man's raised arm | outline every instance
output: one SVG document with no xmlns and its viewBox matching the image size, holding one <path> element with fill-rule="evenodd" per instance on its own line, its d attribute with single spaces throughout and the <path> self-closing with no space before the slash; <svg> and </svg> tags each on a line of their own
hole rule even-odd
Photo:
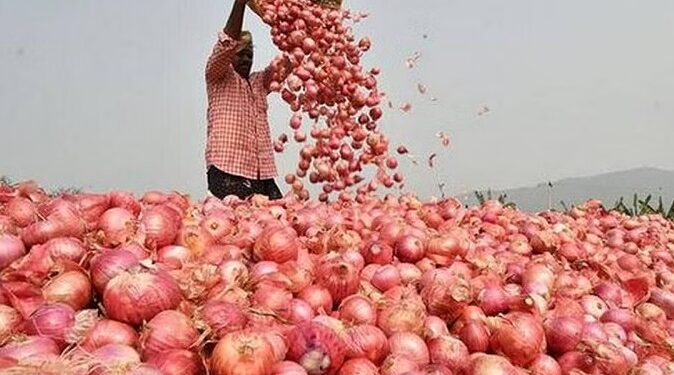
<svg viewBox="0 0 674 375">
<path fill-rule="evenodd" d="M 245 8 L 249 0 L 235 0 L 226 25 L 223 31 L 219 36 L 219 39 L 215 46 L 206 66 L 206 80 L 210 81 L 224 78 L 228 73 L 233 71 L 231 64 L 236 53 L 241 35 Z"/>
</svg>

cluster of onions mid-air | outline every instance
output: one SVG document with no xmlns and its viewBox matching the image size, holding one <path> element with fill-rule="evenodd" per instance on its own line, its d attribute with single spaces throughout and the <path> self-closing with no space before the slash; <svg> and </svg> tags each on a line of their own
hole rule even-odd
<svg viewBox="0 0 674 375">
<path fill-rule="evenodd" d="M 379 186 L 390 188 L 403 181 L 403 176 L 395 171 L 398 165 L 396 158 L 389 154 L 389 139 L 378 129 L 378 120 L 384 115 L 380 106 L 384 96 L 377 88 L 378 67 L 366 71 L 361 64 L 363 54 L 371 48 L 369 37 L 355 38 L 351 26 L 367 15 L 340 9 L 339 5 L 324 1 L 302 0 L 259 0 L 252 3 L 264 22 L 270 25 L 272 40 L 292 66 L 289 76 L 277 75 L 271 84 L 271 90 L 278 92 L 293 114 L 289 122 L 295 141 L 302 144 L 296 172 L 287 175 L 285 181 L 299 197 L 308 198 L 309 194 L 302 179 L 307 178 L 310 183 L 323 185 L 318 199 L 325 202 L 332 192 L 344 196 L 355 188 L 358 200 L 363 200 L 366 193 L 377 190 Z M 285 133 L 274 141 L 274 150 L 282 153 L 289 138 Z M 375 177 L 367 182 L 362 174 L 368 164 L 376 167 Z M 273 64 L 281 73 L 280 64 L 284 59 L 278 58 Z"/>
<path fill-rule="evenodd" d="M 426 204 L 409 195 L 325 203 L 307 202 L 292 195 L 274 202 L 258 195 L 249 200 L 207 198 L 196 203 L 177 193 L 150 192 L 137 199 L 127 192 L 49 196 L 35 185 L 4 186 L 0 201 L 0 310 L 0 372 L 11 374 L 209 374 L 379 374 L 394 375 L 449 374 L 475 375 L 482 374 L 670 374 L 674 369 L 674 223 L 657 215 L 630 217 L 605 209 L 595 200 L 568 211 L 531 214 L 490 201 L 469 209 L 453 198 Z"/>
</svg>

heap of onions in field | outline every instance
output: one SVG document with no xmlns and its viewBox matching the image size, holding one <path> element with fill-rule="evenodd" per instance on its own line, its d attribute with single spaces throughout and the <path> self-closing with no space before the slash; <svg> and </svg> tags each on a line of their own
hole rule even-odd
<svg viewBox="0 0 674 375">
<path fill-rule="evenodd" d="M 149 192 L 139 199 L 126 192 L 69 194 L 50 197 L 35 185 L 24 183 L 0 188 L 0 372 L 11 374 L 275 374 L 375 374 L 398 375 L 435 374 L 671 374 L 674 369 L 674 223 L 655 215 L 632 217 L 606 210 L 595 200 L 563 213 L 528 214 L 492 201 L 469 209 L 453 199 L 424 203 L 411 196 L 368 198 L 363 202 L 310 203 L 290 196 L 276 202 L 257 196 L 248 201 L 209 198 L 195 203 L 176 193 Z"/>
<path fill-rule="evenodd" d="M 382 116 L 380 105 L 383 95 L 377 88 L 378 67 L 367 71 L 361 65 L 362 55 L 372 47 L 369 38 L 356 39 L 349 24 L 360 21 L 363 15 L 317 4 L 310 0 L 259 0 L 258 4 L 263 21 L 271 26 L 272 41 L 292 63 L 292 73 L 282 83 L 279 76 L 271 85 L 271 90 L 279 92 L 294 114 L 289 121 L 295 140 L 302 143 L 306 141 L 307 126 L 303 126 L 303 122 L 310 121 L 314 123 L 309 132 L 311 139 L 301 149 L 296 173 L 287 175 L 285 180 L 300 197 L 309 197 L 301 178 L 308 177 L 310 183 L 322 184 L 323 190 L 318 199 L 325 202 L 331 192 L 344 194 L 355 186 L 359 201 L 364 200 L 364 195 L 377 189 L 379 185 L 389 188 L 403 181 L 402 174 L 394 172 L 398 164 L 395 158 L 388 151 L 389 140 L 379 131 L 377 122 Z M 366 182 L 361 174 L 365 165 L 373 165 L 377 168 L 374 178 Z M 283 133 L 273 146 L 280 153 L 289 138 Z"/>
</svg>

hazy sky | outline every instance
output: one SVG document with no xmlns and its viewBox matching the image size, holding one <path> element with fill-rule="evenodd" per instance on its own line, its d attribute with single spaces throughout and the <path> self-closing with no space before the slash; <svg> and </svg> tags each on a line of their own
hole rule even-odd
<svg viewBox="0 0 674 375">
<path fill-rule="evenodd" d="M 644 166 L 674 169 L 674 48 L 674 3 L 670 0 L 567 0 L 563 1 L 517 0 L 438 0 L 416 1 L 388 0 L 344 0 L 351 8 L 370 12 L 372 16 L 356 28 L 356 35 L 370 35 L 374 46 L 365 59 L 366 66 L 382 66 L 381 85 L 397 106 L 386 112 L 381 125 L 394 144 L 404 143 L 419 158 L 420 168 L 402 159 L 409 189 L 424 195 L 437 194 L 436 180 L 446 181 L 451 192 L 474 188 L 521 186 L 562 178 Z M 151 189 L 186 191 L 200 197 L 205 191 L 204 151 L 206 106 L 203 70 L 216 35 L 224 25 L 232 0 L 0 0 L 0 173 L 19 179 L 36 179 L 48 188 L 75 187 L 98 191 L 116 188 L 139 192 Z M 268 28 L 248 12 L 246 22 L 256 38 L 256 67 L 262 67 L 276 52 L 269 39 Z M 277 96 L 270 96 L 272 135 L 287 131 L 288 111 Z M 281 174 L 294 170 L 295 148 L 276 159 Z M 409 70 L 403 60 L 417 51 L 423 54 L 416 68 Z M 435 135 L 441 130 L 449 134 L 453 144 L 443 149 Z M 438 151 L 436 170 L 424 167 L 427 156 Z M 412 111 L 404 114 L 396 107 L 406 100 L 413 104 Z M 493 110 L 486 116 L 476 116 L 482 104 Z M 428 86 L 428 93 L 422 96 L 416 89 L 418 82 Z"/>
</svg>

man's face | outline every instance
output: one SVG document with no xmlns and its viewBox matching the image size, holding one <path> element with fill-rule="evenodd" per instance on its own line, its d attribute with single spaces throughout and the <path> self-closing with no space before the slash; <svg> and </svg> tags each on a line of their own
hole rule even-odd
<svg viewBox="0 0 674 375">
<path fill-rule="evenodd" d="M 240 51 L 236 54 L 236 58 L 234 62 L 234 68 L 237 73 L 244 78 L 248 78 L 250 74 L 252 68 L 253 60 L 253 48 L 250 43 L 247 47 Z"/>
</svg>

